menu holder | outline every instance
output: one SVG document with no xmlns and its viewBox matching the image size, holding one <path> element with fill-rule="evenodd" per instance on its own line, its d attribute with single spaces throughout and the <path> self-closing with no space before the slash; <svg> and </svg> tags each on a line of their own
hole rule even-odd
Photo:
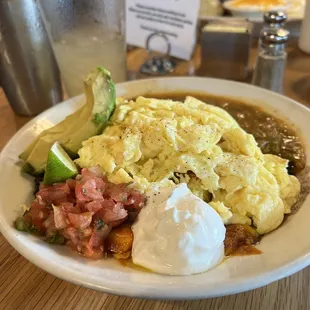
<svg viewBox="0 0 310 310">
<path fill-rule="evenodd" d="M 144 48 L 146 47 L 146 43 L 151 35 L 152 45 L 152 50 L 162 53 L 167 54 L 167 40 L 169 41 L 170 47 L 169 55 L 181 59 L 188 60 L 191 58 L 196 42 L 196 34 L 198 15 L 200 4 L 200 0 L 126 0 L 126 38 L 127 44 Z"/>
<path fill-rule="evenodd" d="M 169 57 L 171 49 L 171 44 L 168 38 L 164 33 L 160 32 L 155 32 L 150 34 L 147 38 L 146 43 L 146 48 L 149 54 L 150 54 L 150 58 L 141 66 L 140 71 L 142 73 L 150 75 L 163 75 L 168 74 L 174 71 L 176 65 L 175 61 L 171 60 Z M 154 55 L 151 48 L 151 40 L 157 36 L 162 37 L 165 41 L 167 45 L 167 49 L 164 55 L 162 56 Z"/>
</svg>

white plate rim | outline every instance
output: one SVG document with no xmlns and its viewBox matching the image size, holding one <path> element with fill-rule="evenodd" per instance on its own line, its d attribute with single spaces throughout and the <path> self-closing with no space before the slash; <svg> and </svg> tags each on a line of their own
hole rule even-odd
<svg viewBox="0 0 310 310">
<path fill-rule="evenodd" d="M 251 21 L 255 23 L 262 23 L 264 19 L 256 16 L 251 16 L 251 14 L 254 15 L 263 15 L 265 11 L 261 10 L 257 10 L 249 8 L 250 9 L 233 7 L 232 4 L 235 0 L 228 0 L 223 3 L 223 7 L 234 15 L 234 13 L 232 12 L 240 13 L 240 19 L 242 14 L 244 16 L 249 15 L 248 17 L 249 21 Z M 287 12 L 288 17 L 287 21 L 290 22 L 298 21 L 302 21 L 304 17 L 302 13 L 297 13 L 293 10 L 287 9 L 282 9 Z"/>
<path fill-rule="evenodd" d="M 9 243 L 23 256 L 32 263 L 45 271 L 58 277 L 66 281 L 92 289 L 94 289 L 111 294 L 150 299 L 170 299 L 179 300 L 216 297 L 234 294 L 250 290 L 267 285 L 273 282 L 293 274 L 310 265 L 310 248 L 307 254 L 276 269 L 271 272 L 257 276 L 255 279 L 245 279 L 239 283 L 237 287 L 232 286 L 219 292 L 206 292 L 202 290 L 191 292 L 186 295 L 181 295 L 177 292 L 163 288 L 153 292 L 151 296 L 142 292 L 138 295 L 136 289 L 130 289 L 130 285 L 125 293 L 122 288 L 103 286 L 96 286 L 84 280 L 70 279 L 62 272 L 61 266 L 53 265 L 53 263 L 46 265 L 44 261 L 39 260 L 28 252 L 25 244 L 19 242 L 9 231 L 0 217 L 0 231 Z M 6 153 L 27 127 L 32 125 L 43 116 L 47 115 L 53 110 L 57 109 L 58 105 L 49 109 L 37 116 L 18 130 L 2 150 L 0 154 L 0 165 L 4 159 Z M 284 100 L 288 100 L 299 108 L 309 112 L 309 108 L 291 99 L 264 89 L 260 89 L 267 97 L 272 95 Z M 162 78 L 157 78 L 154 80 L 183 79 L 203 79 L 210 82 L 213 80 L 219 81 L 219 79 L 194 77 L 166 77 Z M 223 80 L 221 81 L 253 89 L 257 89 L 256 87 L 243 83 Z M 62 105 L 70 104 L 74 100 L 81 98 L 82 96 L 76 97 L 60 103 Z M 118 87 L 123 87 L 140 81 L 132 81 L 118 84 Z"/>
</svg>

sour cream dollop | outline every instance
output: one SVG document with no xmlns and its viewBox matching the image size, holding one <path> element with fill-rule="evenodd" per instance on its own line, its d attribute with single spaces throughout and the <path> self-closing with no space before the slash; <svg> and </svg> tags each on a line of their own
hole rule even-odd
<svg viewBox="0 0 310 310">
<path fill-rule="evenodd" d="M 172 188 L 166 188 L 160 191 L 149 194 L 148 202 L 140 213 L 136 222 L 133 226 L 134 239 L 132 251 L 132 258 L 134 263 L 158 273 L 173 275 L 189 275 L 204 272 L 220 263 L 224 257 L 224 247 L 223 243 L 225 236 L 225 227 L 221 218 L 214 209 L 205 202 L 191 193 L 186 184 L 182 183 Z"/>
</svg>

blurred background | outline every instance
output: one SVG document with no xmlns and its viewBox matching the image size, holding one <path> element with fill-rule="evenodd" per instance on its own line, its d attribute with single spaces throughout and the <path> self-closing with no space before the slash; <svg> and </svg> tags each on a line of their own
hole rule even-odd
<svg viewBox="0 0 310 310">
<path fill-rule="evenodd" d="M 3 89 L 0 97 L 1 107 L 8 102 L 17 115 L 33 116 L 56 104 L 65 98 L 77 96 L 83 92 L 83 79 L 87 73 L 99 65 L 103 65 L 111 72 L 113 80 L 117 83 L 136 79 L 180 75 L 216 77 L 250 83 L 279 92 L 301 101 L 310 102 L 310 95 L 308 90 L 310 69 L 309 59 L 310 47 L 310 39 L 306 29 L 310 23 L 310 5 L 308 0 L 196 0 L 166 1 L 163 8 L 161 2 L 141 0 L 53 0 L 26 1 L 18 0 L 1 0 L 0 5 L 1 35 L 0 44 L 0 83 Z M 180 31 L 178 41 L 173 38 L 178 31 L 173 28 L 178 22 L 188 28 L 186 34 Z M 189 57 L 175 57 L 175 50 L 190 50 Z M 174 18 L 174 24 L 164 25 L 172 13 L 180 18 Z M 280 80 L 280 84 L 275 87 L 271 78 Z M 185 10 L 186 1 L 191 3 L 191 10 Z M 140 27 L 139 31 L 132 25 L 136 23 Z"/>
</svg>

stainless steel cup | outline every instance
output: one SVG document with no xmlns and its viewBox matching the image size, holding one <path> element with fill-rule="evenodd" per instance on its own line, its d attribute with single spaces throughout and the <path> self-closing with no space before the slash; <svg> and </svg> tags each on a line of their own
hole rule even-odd
<svg viewBox="0 0 310 310">
<path fill-rule="evenodd" d="M 59 71 L 48 36 L 37 5 L 36 0 L 0 0 L 0 85 L 2 86 L 12 108 L 17 114 L 31 116 L 39 113 L 61 101 L 63 97 Z"/>
</svg>

